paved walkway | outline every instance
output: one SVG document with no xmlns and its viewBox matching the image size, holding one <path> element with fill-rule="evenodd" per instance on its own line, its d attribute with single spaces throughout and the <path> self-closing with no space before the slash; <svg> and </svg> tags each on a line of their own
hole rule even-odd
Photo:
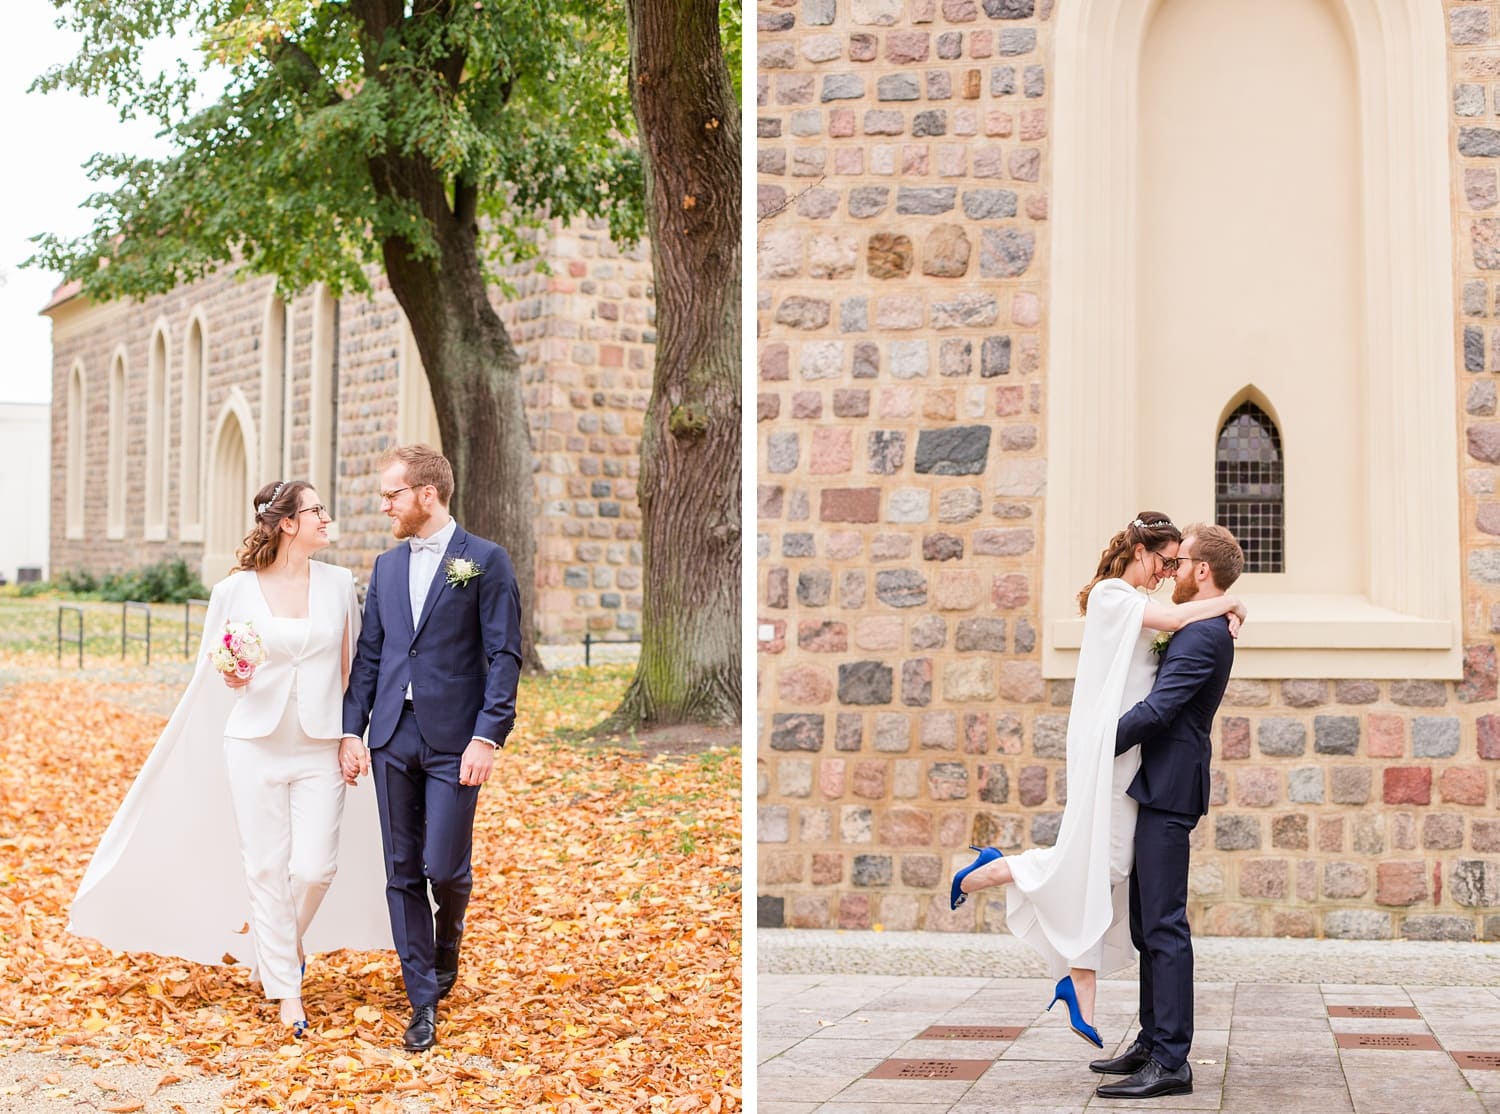
<svg viewBox="0 0 1500 1114">
<path fill-rule="evenodd" d="M 1046 1114 L 1124 1109 L 1220 1111 L 1236 1114 L 1500 1114 L 1500 945 L 1209 939 L 1198 941 L 1193 1094 L 1147 1101 L 1105 1100 L 1093 1095 L 1100 1078 L 1087 1069 L 1088 1060 L 1103 1055 L 1069 1030 L 1063 1004 L 1046 1013 L 1052 989 L 1033 956 L 1011 937 L 761 931 L 758 936 L 757 1110 L 764 1114 Z M 1133 968 L 1101 983 L 1095 1020 L 1111 1056 L 1128 1045 L 1138 1028 Z M 1456 1055 L 1483 1052 L 1490 1067 L 1464 1066 Z M 872 1078 L 882 1073 L 906 1072 L 907 1078 Z"/>
</svg>

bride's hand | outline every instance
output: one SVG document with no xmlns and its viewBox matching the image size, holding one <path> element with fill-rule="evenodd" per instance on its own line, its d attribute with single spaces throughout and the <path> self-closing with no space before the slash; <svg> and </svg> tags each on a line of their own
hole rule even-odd
<svg viewBox="0 0 1500 1114">
<path fill-rule="evenodd" d="M 347 736 L 340 740 L 338 755 L 340 771 L 346 783 L 351 786 L 356 785 L 359 777 L 362 773 L 369 773 L 369 755 L 362 740 Z"/>
<path fill-rule="evenodd" d="M 231 675 L 224 675 L 224 680 L 227 687 L 237 690 L 243 688 L 248 685 L 254 672 L 249 676 L 242 678 Z"/>
<path fill-rule="evenodd" d="M 1237 639 L 1239 631 L 1247 616 L 1247 612 L 1244 602 L 1236 597 L 1231 597 L 1233 605 L 1226 616 L 1229 626 L 1229 631 L 1232 637 Z"/>
</svg>

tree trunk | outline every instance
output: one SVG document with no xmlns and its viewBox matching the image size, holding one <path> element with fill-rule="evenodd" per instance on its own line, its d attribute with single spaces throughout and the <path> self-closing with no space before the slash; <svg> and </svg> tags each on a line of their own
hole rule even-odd
<svg viewBox="0 0 1500 1114">
<path fill-rule="evenodd" d="M 610 726 L 691 722 L 733 724 L 741 716 L 741 279 L 740 114 L 722 51 L 716 0 L 626 0 L 631 59 L 630 91 L 646 160 L 647 205 L 654 273 L 658 336 L 654 383 L 643 435 L 640 486 L 644 551 L 642 647 L 636 675 Z"/>
<path fill-rule="evenodd" d="M 536 592 L 534 466 L 521 382 L 520 360 L 506 329 L 491 305 L 477 249 L 477 230 L 472 207 L 474 196 L 460 188 L 451 209 L 436 173 L 409 160 L 374 159 L 371 166 L 377 189 L 417 201 L 433 224 L 440 258 L 418 258 L 404 239 L 393 237 L 381 243 L 386 272 L 392 289 L 408 318 L 430 385 L 444 450 L 456 477 L 451 511 L 467 530 L 502 544 L 511 558 L 521 595 L 523 667 L 535 673 L 543 669 L 535 644 L 534 606 Z M 393 188 L 397 181 L 406 189 L 400 195 Z"/>
</svg>

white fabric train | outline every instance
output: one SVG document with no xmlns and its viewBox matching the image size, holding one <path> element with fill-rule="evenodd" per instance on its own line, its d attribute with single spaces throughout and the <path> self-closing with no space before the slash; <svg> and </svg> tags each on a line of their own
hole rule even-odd
<svg viewBox="0 0 1500 1114">
<path fill-rule="evenodd" d="M 233 716 L 236 736 L 274 728 L 289 696 L 298 700 L 298 717 L 311 736 L 336 737 L 341 733 L 340 661 L 343 651 L 352 655 L 360 619 L 349 571 L 314 560 L 309 590 L 309 614 L 317 621 L 344 624 L 344 645 L 332 642 L 332 672 L 326 651 L 257 675 L 243 697 L 226 687 L 205 656 L 227 621 L 267 620 L 271 615 L 254 573 L 234 573 L 213 587 L 195 671 L 179 703 L 102 838 L 71 906 L 68 930 L 119 950 L 171 955 L 206 964 L 253 962 L 249 900 L 224 758 L 225 731 Z M 373 780 L 367 777 L 346 792 L 336 876 L 304 939 L 308 952 L 393 948 L 385 895 L 385 870 Z"/>
</svg>

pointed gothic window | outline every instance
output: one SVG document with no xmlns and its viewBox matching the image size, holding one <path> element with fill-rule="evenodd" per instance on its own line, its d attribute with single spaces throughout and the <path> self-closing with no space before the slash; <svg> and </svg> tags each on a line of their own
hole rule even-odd
<svg viewBox="0 0 1500 1114">
<path fill-rule="evenodd" d="M 1234 533 L 1245 554 L 1245 573 L 1279 573 L 1284 571 L 1284 463 L 1279 431 L 1269 415 L 1248 400 L 1234 410 L 1219 432 L 1216 455 L 1216 521 Z"/>
<path fill-rule="evenodd" d="M 170 430 L 167 396 L 167 326 L 159 324 L 152 337 L 148 367 L 147 396 L 145 501 L 145 535 L 148 540 L 164 540 L 166 536 L 168 492 L 167 464 Z"/>
</svg>

